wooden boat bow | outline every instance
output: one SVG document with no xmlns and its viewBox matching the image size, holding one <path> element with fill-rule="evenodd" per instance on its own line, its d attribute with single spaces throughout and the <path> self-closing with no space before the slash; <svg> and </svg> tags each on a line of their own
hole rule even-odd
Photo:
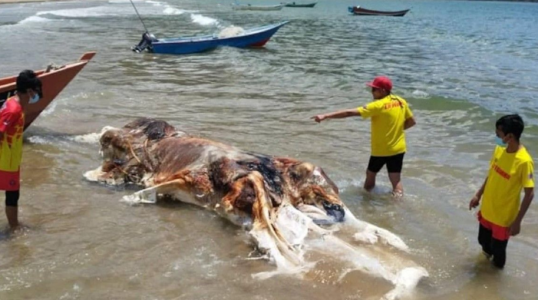
<svg viewBox="0 0 538 300">
<path fill-rule="evenodd" d="M 49 65 L 46 69 L 35 71 L 42 83 L 42 88 L 43 96 L 38 103 L 28 105 L 25 109 L 25 129 L 29 127 L 35 120 L 55 98 L 87 64 L 91 59 L 95 56 L 96 52 L 86 52 L 81 56 L 77 62 L 67 64 L 58 67 L 58 66 Z M 18 75 L 10 76 L 11 77 L 0 78 L 0 104 L 15 94 L 16 88 L 16 79 Z"/>
</svg>

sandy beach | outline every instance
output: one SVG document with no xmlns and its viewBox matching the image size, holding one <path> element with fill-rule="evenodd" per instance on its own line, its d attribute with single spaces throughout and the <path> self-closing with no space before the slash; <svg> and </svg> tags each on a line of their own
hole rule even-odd
<svg viewBox="0 0 538 300">
<path fill-rule="evenodd" d="M 41 2 L 62 2 L 73 1 L 77 1 L 75 0 L 0 0 L 0 5 L 3 4 L 7 4 L 22 3 Z"/>
</svg>

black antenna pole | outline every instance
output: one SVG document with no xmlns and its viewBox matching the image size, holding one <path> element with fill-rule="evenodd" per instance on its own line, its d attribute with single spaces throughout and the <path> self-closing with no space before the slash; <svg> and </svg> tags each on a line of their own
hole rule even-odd
<svg viewBox="0 0 538 300">
<path fill-rule="evenodd" d="M 130 0 L 131 3 L 133 7 L 134 8 L 137 15 L 143 25 L 144 29 L 145 29 L 146 33 L 150 33 L 149 32 L 138 12 L 138 11 L 132 0 Z"/>
</svg>

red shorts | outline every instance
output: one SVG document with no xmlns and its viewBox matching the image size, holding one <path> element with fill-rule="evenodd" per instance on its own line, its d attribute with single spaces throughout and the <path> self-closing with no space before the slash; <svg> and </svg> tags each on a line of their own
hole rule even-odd
<svg viewBox="0 0 538 300">
<path fill-rule="evenodd" d="M 7 191 L 16 191 L 20 189 L 20 170 L 13 172 L 5 171 L 1 171 L 0 169 L 0 190 Z"/>
<path fill-rule="evenodd" d="M 494 224 L 482 217 L 481 212 L 479 211 L 477 216 L 479 221 L 481 225 L 487 229 L 492 231 L 492 237 L 497 240 L 503 241 L 507 241 L 509 239 L 510 235 L 510 228 L 508 227 L 504 227 Z"/>
</svg>

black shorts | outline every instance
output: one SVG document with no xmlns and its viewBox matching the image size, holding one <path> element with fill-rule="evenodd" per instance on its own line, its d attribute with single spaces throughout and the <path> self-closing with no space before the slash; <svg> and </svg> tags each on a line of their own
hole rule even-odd
<svg viewBox="0 0 538 300">
<path fill-rule="evenodd" d="M 368 166 L 368 170 L 375 173 L 379 172 L 386 163 L 387 167 L 387 171 L 390 173 L 401 173 L 403 164 L 403 160 L 405 153 L 401 153 L 393 156 L 379 157 L 381 156 L 370 156 L 370 158 Z"/>
</svg>

